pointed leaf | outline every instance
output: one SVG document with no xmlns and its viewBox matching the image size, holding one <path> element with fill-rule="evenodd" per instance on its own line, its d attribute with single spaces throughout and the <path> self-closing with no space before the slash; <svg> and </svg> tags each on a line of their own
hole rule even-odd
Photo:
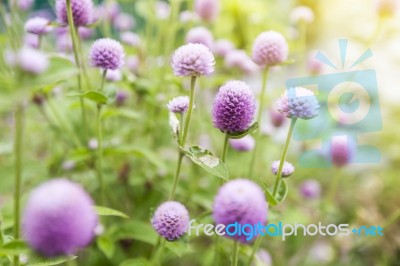
<svg viewBox="0 0 400 266">
<path fill-rule="evenodd" d="M 99 237 L 98 237 L 96 241 L 97 245 L 102 252 L 103 252 L 106 257 L 110 259 L 113 255 L 115 250 L 115 246 L 111 239 L 108 237 L 104 235 Z"/>
<path fill-rule="evenodd" d="M 120 211 L 105 207 L 99 206 L 94 206 L 96 213 L 100 216 L 116 216 L 124 218 L 130 218 L 127 215 L 121 212 Z"/>
<path fill-rule="evenodd" d="M 244 137 L 255 130 L 259 127 L 259 123 L 257 122 L 254 123 L 254 124 L 249 127 L 249 128 L 242 132 L 234 133 L 228 133 L 229 138 L 236 139 L 240 139 Z"/>
<path fill-rule="evenodd" d="M 61 257 L 46 259 L 45 261 L 36 263 L 30 263 L 26 266 L 47 266 L 58 265 L 66 262 L 69 261 L 73 260 L 77 258 L 77 256 L 64 256 L 66 257 Z"/>
<path fill-rule="evenodd" d="M 91 90 L 82 93 L 76 92 L 67 94 L 67 96 L 78 96 L 83 97 L 92 101 L 99 104 L 106 104 L 108 99 L 105 95 L 101 93 L 96 91 Z"/>
<path fill-rule="evenodd" d="M 265 187 L 265 191 L 267 198 L 267 202 L 268 200 L 269 205 L 274 206 L 276 206 L 278 202 L 276 199 L 269 190 L 266 184 L 264 183 L 263 182 L 264 189 Z"/>
</svg>

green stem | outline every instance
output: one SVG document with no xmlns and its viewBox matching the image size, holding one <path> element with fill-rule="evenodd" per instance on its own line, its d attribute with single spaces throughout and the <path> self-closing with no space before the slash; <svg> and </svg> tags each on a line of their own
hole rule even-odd
<svg viewBox="0 0 400 266">
<path fill-rule="evenodd" d="M 279 190 L 280 185 L 282 176 L 282 172 L 284 163 L 290 142 L 297 118 L 292 118 L 291 121 L 285 144 L 280 160 L 279 167 L 275 183 L 273 192 L 273 196 L 276 197 L 276 195 Z"/>
<path fill-rule="evenodd" d="M 259 236 L 253 246 L 252 251 L 250 255 L 249 259 L 246 265 L 249 266 L 251 266 L 251 264 L 254 258 L 255 254 L 259 248 L 261 244 L 263 239 L 262 236 Z"/>
<path fill-rule="evenodd" d="M 172 189 L 168 198 L 169 201 L 173 200 L 175 195 L 177 184 L 179 180 L 179 177 L 182 163 L 183 159 L 183 155 L 180 151 L 179 153 L 178 162 L 176 171 L 173 183 L 173 185 Z"/>
<path fill-rule="evenodd" d="M 227 150 L 228 146 L 229 135 L 226 133 L 225 132 L 224 144 L 223 148 L 222 159 L 221 158 L 222 162 L 224 162 L 225 164 L 227 154 Z"/>
<path fill-rule="evenodd" d="M 235 240 L 234 239 L 233 250 L 232 257 L 232 261 L 231 265 L 233 266 L 237 266 L 238 265 L 239 251 L 239 242 Z"/>
<path fill-rule="evenodd" d="M 97 151 L 97 172 L 98 180 L 100 188 L 101 198 L 104 205 L 105 198 L 104 185 L 102 171 L 102 158 L 103 150 L 102 152 L 103 147 L 102 138 L 102 130 L 101 115 L 102 105 L 98 103 L 97 108 L 97 140 L 98 144 Z M 108 70 L 104 70 L 103 73 L 102 78 L 101 85 L 98 91 L 102 93 L 104 85 L 105 81 L 105 77 Z"/>
<path fill-rule="evenodd" d="M 334 176 L 331 182 L 330 188 L 327 194 L 326 203 L 330 204 L 331 203 L 333 202 L 337 189 L 340 179 L 341 172 L 340 169 L 335 169 L 334 174 Z"/>
<path fill-rule="evenodd" d="M 23 135 L 23 124 L 24 116 L 23 103 L 18 103 L 15 113 L 15 138 L 14 143 L 15 165 L 15 172 L 14 205 L 14 238 L 15 240 L 19 239 L 20 235 L 20 199 L 21 187 L 22 169 Z M 19 266 L 19 254 L 14 257 L 14 265 Z"/>
<path fill-rule="evenodd" d="M 257 117 L 257 122 L 261 122 L 262 117 L 262 113 L 264 109 L 264 101 L 267 84 L 268 76 L 269 72 L 269 68 L 267 65 L 263 72 L 262 79 L 262 85 L 261 89 L 260 102 Z M 249 171 L 248 177 L 252 179 L 254 167 L 257 155 L 258 148 L 262 133 L 260 127 L 256 136 L 255 142 L 255 146 L 253 150 L 251 160 L 249 166 L 250 166 Z"/>
</svg>

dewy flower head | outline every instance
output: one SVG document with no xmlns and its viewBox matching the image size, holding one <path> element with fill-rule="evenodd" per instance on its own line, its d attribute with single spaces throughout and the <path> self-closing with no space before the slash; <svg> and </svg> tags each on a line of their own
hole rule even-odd
<svg viewBox="0 0 400 266">
<path fill-rule="evenodd" d="M 216 224 L 223 224 L 226 226 L 236 222 L 242 225 L 247 224 L 254 225 L 260 223 L 264 226 L 267 220 L 268 206 L 262 189 L 254 182 L 246 179 L 235 179 L 224 184 L 219 190 L 217 195 L 214 200 L 213 207 L 213 217 Z M 233 238 L 245 243 L 249 243 L 246 239 L 246 235 L 235 235 Z"/>
<path fill-rule="evenodd" d="M 25 24 L 25 30 L 26 32 L 38 35 L 42 35 L 48 33 L 50 29 L 49 22 L 46 18 L 39 17 L 35 17 L 27 20 Z"/>
<path fill-rule="evenodd" d="M 98 219 L 93 207 L 93 203 L 90 197 L 81 186 L 66 179 L 54 179 L 44 183 L 32 191 L 26 206 L 23 217 L 23 225 L 24 237 L 30 246 L 35 250 L 46 256 L 71 255 L 79 249 L 88 245 L 94 236 L 94 230 L 97 224 Z"/>
<path fill-rule="evenodd" d="M 334 136 L 331 143 L 330 148 L 330 157 L 333 164 L 337 167 L 342 167 L 351 162 L 356 152 L 356 143 L 353 138 L 350 137 L 346 135 L 342 135 L 344 136 Z"/>
<path fill-rule="evenodd" d="M 199 17 L 203 20 L 209 22 L 215 20 L 218 15 L 219 11 L 219 1 L 217 0 L 196 0 L 195 3 L 195 10 Z"/>
<path fill-rule="evenodd" d="M 71 0 L 71 6 L 74 23 L 77 26 L 84 26 L 92 23 L 93 19 L 93 4 L 92 0 Z M 56 0 L 55 6 L 56 12 L 57 17 L 59 22 L 63 24 L 68 24 L 67 9 L 66 0 Z"/>
<path fill-rule="evenodd" d="M 198 76 L 211 74 L 214 70 L 215 59 L 213 55 L 208 47 L 202 44 L 197 44 L 189 43 L 178 48 L 174 53 L 171 64 L 175 75 L 180 76 Z"/>
<path fill-rule="evenodd" d="M 168 105 L 167 106 L 170 112 L 183 114 L 187 112 L 189 105 L 189 97 L 187 96 L 178 96 L 169 101 Z"/>
<path fill-rule="evenodd" d="M 120 68 L 124 63 L 124 59 L 125 55 L 124 50 L 122 46 L 119 42 L 112 39 L 107 38 L 103 38 L 94 42 L 90 50 L 89 58 L 92 66 L 100 68 L 106 70 L 115 70 Z"/>
<path fill-rule="evenodd" d="M 280 113 L 288 118 L 295 118 L 310 119 L 318 115 L 320 106 L 317 99 L 312 91 L 301 87 L 292 87 L 285 91 L 285 92 L 277 101 L 277 109 Z"/>
<path fill-rule="evenodd" d="M 199 43 L 203 44 L 208 47 L 211 48 L 213 44 L 213 37 L 212 33 L 206 28 L 204 27 L 195 27 L 191 29 L 190 29 L 187 34 L 186 37 L 186 43 Z"/>
<path fill-rule="evenodd" d="M 288 177 L 293 174 L 293 173 L 295 169 L 293 165 L 291 163 L 284 161 L 283 167 L 282 170 L 282 176 L 283 178 Z M 274 175 L 277 175 L 278 173 L 280 161 L 274 161 L 271 165 L 271 170 Z"/>
<path fill-rule="evenodd" d="M 254 148 L 255 144 L 255 142 L 254 138 L 250 135 L 246 135 L 245 137 L 238 139 L 229 139 L 229 142 L 230 144 L 235 150 L 243 152 L 250 151 Z"/>
<path fill-rule="evenodd" d="M 265 66 L 265 65 L 269 66 L 273 66 L 282 63 L 287 60 L 288 54 L 288 45 L 284 37 L 280 33 L 273 31 L 267 31 L 258 35 L 254 42 L 253 46 L 252 55 L 253 59 L 258 65 Z"/>
<path fill-rule="evenodd" d="M 163 237 L 170 241 L 178 239 L 187 231 L 189 222 L 189 214 L 186 208 L 181 203 L 174 201 L 165 202 L 158 207 L 151 221 L 154 229 Z"/>
<path fill-rule="evenodd" d="M 229 81 L 219 89 L 215 99 L 212 113 L 214 126 L 223 132 L 234 133 L 245 131 L 250 126 L 252 121 L 253 121 L 256 108 L 256 101 L 254 93 L 247 85 L 247 84 L 241 81 Z"/>
</svg>

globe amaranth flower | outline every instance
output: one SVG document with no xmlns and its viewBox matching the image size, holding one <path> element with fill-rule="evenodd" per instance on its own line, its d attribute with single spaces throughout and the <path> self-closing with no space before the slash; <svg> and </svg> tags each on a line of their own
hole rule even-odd
<svg viewBox="0 0 400 266">
<path fill-rule="evenodd" d="M 353 138 L 346 136 L 348 135 L 344 135 L 342 136 L 334 136 L 331 143 L 330 148 L 330 157 L 333 164 L 337 167 L 342 167 L 346 165 L 352 161 L 356 152 L 356 143 Z"/>
<path fill-rule="evenodd" d="M 35 17 L 27 20 L 24 27 L 26 32 L 38 35 L 43 35 L 49 32 L 50 30 L 49 21 L 45 18 L 39 17 Z"/>
<path fill-rule="evenodd" d="M 93 35 L 94 34 L 94 30 L 92 28 L 84 27 L 79 27 L 78 30 L 79 37 L 83 39 L 84 40 L 90 39 Z"/>
<path fill-rule="evenodd" d="M 244 131 L 250 126 L 254 118 L 256 107 L 256 101 L 254 93 L 247 85 L 247 84 L 241 81 L 229 81 L 220 88 L 216 96 L 212 111 L 213 123 L 215 127 L 226 133 L 236 133 Z"/>
<path fill-rule="evenodd" d="M 140 37 L 136 33 L 127 31 L 129 32 L 124 32 L 120 34 L 120 36 L 121 42 L 127 45 L 129 45 L 133 47 L 139 47 L 140 45 Z"/>
<path fill-rule="evenodd" d="M 71 6 L 74 25 L 79 26 L 84 26 L 89 24 L 93 22 L 93 4 L 92 0 L 71 0 Z M 67 7 L 66 0 L 56 0 L 55 7 L 57 18 L 60 23 L 64 24 L 68 24 Z"/>
<path fill-rule="evenodd" d="M 215 0 L 196 0 L 195 3 L 195 11 L 202 20 L 209 22 L 215 20 L 218 15 L 219 11 L 219 1 Z"/>
<path fill-rule="evenodd" d="M 17 4 L 19 8 L 20 9 L 24 11 L 26 11 L 32 7 L 34 0 L 17 0 Z"/>
<path fill-rule="evenodd" d="M 189 222 L 189 214 L 185 206 L 178 202 L 174 201 L 165 202 L 158 207 L 151 221 L 153 228 L 163 237 L 170 241 L 178 239 L 187 231 Z"/>
<path fill-rule="evenodd" d="M 314 13 L 311 8 L 310 8 L 306 6 L 298 6 L 293 9 L 290 14 L 290 19 L 293 23 L 297 23 L 301 22 L 310 23 L 314 21 Z"/>
<path fill-rule="evenodd" d="M 229 139 L 229 142 L 233 149 L 243 152 L 250 151 L 254 148 L 255 144 L 255 142 L 254 138 L 250 135 L 246 135 L 245 137 L 238 139 Z"/>
<path fill-rule="evenodd" d="M 254 63 L 248 55 L 242 50 L 237 50 L 236 49 L 229 51 L 225 56 L 224 61 L 225 67 L 230 68 L 237 68 L 246 74 L 250 74 L 254 73 L 259 69 L 258 65 Z"/>
<path fill-rule="evenodd" d="M 111 70 L 107 71 L 106 76 L 107 77 L 105 77 L 107 81 L 114 82 L 121 81 L 122 79 L 122 72 L 118 69 L 116 70 Z"/>
<path fill-rule="evenodd" d="M 28 73 L 36 75 L 40 74 L 44 72 L 48 69 L 49 63 L 49 61 L 46 55 L 40 51 L 37 50 L 29 47 L 22 47 L 17 53 L 14 59 L 14 65 L 17 66 L 24 71 Z"/>
<path fill-rule="evenodd" d="M 291 163 L 284 161 L 283 167 L 282 170 L 282 176 L 283 178 L 288 177 L 292 175 L 295 169 L 293 165 Z M 278 173 L 280 161 L 274 161 L 271 165 L 271 170 L 274 175 L 277 175 Z"/>
<path fill-rule="evenodd" d="M 255 40 L 253 46 L 252 53 L 252 57 L 255 63 L 262 66 L 273 66 L 282 63 L 287 60 L 288 54 L 288 45 L 284 37 L 280 33 L 273 31 L 267 31 L 258 35 Z"/>
<path fill-rule="evenodd" d="M 211 74 L 214 71 L 215 59 L 213 55 L 208 47 L 202 44 L 197 44 L 189 43 L 178 48 L 174 53 L 171 64 L 175 75 L 180 76 L 198 76 Z"/>
<path fill-rule="evenodd" d="M 198 27 L 195 27 L 189 30 L 186 36 L 186 43 L 199 43 L 203 44 L 208 47 L 211 48 L 213 44 L 213 36 L 211 32 L 209 30 L 204 27 L 200 27 L 202 26 Z"/>
<path fill-rule="evenodd" d="M 129 96 L 129 95 L 126 91 L 122 90 L 118 90 L 116 94 L 115 100 L 115 104 L 118 106 L 120 106 L 124 105 L 127 100 L 128 100 Z"/>
<path fill-rule="evenodd" d="M 292 87 L 285 91 L 285 93 L 276 101 L 277 109 L 280 113 L 288 118 L 295 118 L 310 119 L 318 115 L 320 106 L 317 99 L 312 91 L 301 87 Z"/>
<path fill-rule="evenodd" d="M 269 111 L 270 120 L 272 125 L 277 128 L 282 126 L 286 120 L 285 116 L 284 116 L 279 112 L 277 111 L 273 108 L 272 107 Z"/>
<path fill-rule="evenodd" d="M 26 205 L 23 217 L 23 227 L 24 237 L 28 243 L 33 249 L 46 256 L 71 255 L 79 249 L 88 245 L 94 236 L 94 230 L 98 221 L 97 215 L 93 207 L 93 203 L 90 197 L 81 186 L 66 179 L 53 179 L 42 184 L 33 190 Z"/>
<path fill-rule="evenodd" d="M 189 97 L 187 96 L 178 96 L 169 101 L 168 105 L 167 106 L 170 112 L 183 114 L 187 112 L 189 105 Z"/>
<path fill-rule="evenodd" d="M 130 30 L 134 27 L 136 23 L 133 17 L 129 14 L 123 13 L 121 13 L 117 15 L 113 21 L 114 28 L 120 31 L 126 31 Z"/>
<path fill-rule="evenodd" d="M 139 72 L 140 62 L 140 61 L 139 57 L 135 55 L 131 55 L 126 58 L 126 68 L 133 73 L 135 73 L 135 74 Z"/>
<path fill-rule="evenodd" d="M 253 225 L 260 223 L 265 226 L 267 220 L 268 206 L 267 202 L 266 202 L 263 190 L 254 182 L 246 179 L 235 179 L 224 184 L 219 190 L 217 195 L 214 200 L 213 207 L 213 218 L 216 224 L 222 224 L 227 225 L 237 223 L 242 225 L 247 224 Z M 245 239 L 248 237 L 242 234 L 243 235 L 235 235 L 231 237 L 243 243 L 250 243 L 254 239 Z"/>
<path fill-rule="evenodd" d="M 230 41 L 226 39 L 222 39 L 215 41 L 212 48 L 214 53 L 219 56 L 224 57 L 231 51 L 235 49 L 235 48 L 234 44 Z"/>
<path fill-rule="evenodd" d="M 307 180 L 305 180 L 300 186 L 300 194 L 305 198 L 311 199 L 320 197 L 321 191 L 321 186 L 319 182 L 315 180 L 311 179 Z"/>
<path fill-rule="evenodd" d="M 124 50 L 122 46 L 119 42 L 112 39 L 107 38 L 103 38 L 95 41 L 92 46 L 90 50 L 89 57 L 91 66 L 100 68 L 104 70 L 115 70 L 120 68 L 124 63 L 124 59 L 125 55 Z"/>
</svg>

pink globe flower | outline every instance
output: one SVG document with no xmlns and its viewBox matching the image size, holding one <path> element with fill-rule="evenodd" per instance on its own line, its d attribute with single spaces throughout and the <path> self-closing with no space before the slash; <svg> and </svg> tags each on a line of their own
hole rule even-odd
<svg viewBox="0 0 400 266">
<path fill-rule="evenodd" d="M 106 38 L 102 38 L 104 39 L 99 39 L 94 42 L 90 50 L 89 58 L 91 66 L 100 68 L 106 70 L 115 70 L 121 68 L 124 63 L 124 59 L 125 55 L 124 50 L 122 46 L 119 42 L 112 39 Z"/>
<path fill-rule="evenodd" d="M 234 44 L 230 41 L 226 39 L 221 39 L 214 42 L 213 47 L 213 53 L 219 56 L 224 57 L 230 52 L 235 49 Z"/>
<path fill-rule="evenodd" d="M 273 31 L 267 31 L 258 35 L 254 42 L 253 46 L 252 55 L 254 62 L 262 66 L 272 66 L 283 63 L 287 59 L 288 55 L 288 45 L 284 37 L 280 33 Z"/>
<path fill-rule="evenodd" d="M 309 90 L 302 87 L 295 87 L 287 89 L 285 92 L 277 101 L 276 105 L 277 109 L 280 113 L 288 118 L 293 118 L 310 119 L 318 115 L 320 106 L 317 99 L 312 91 Z"/>
<path fill-rule="evenodd" d="M 229 142 L 233 149 L 234 149 L 241 152 L 245 152 L 253 150 L 255 146 L 255 142 L 254 138 L 250 135 L 246 135 L 245 137 L 238 139 L 229 139 Z"/>
<path fill-rule="evenodd" d="M 71 5 L 73 18 L 75 26 L 84 26 L 89 24 L 93 22 L 93 4 L 92 0 L 71 0 Z M 57 17 L 59 22 L 63 24 L 68 24 L 67 7 L 66 0 L 56 0 L 55 6 L 56 12 Z"/>
<path fill-rule="evenodd" d="M 282 172 L 282 177 L 284 178 L 288 177 L 292 175 L 295 169 L 293 165 L 290 163 L 286 161 L 285 161 L 283 165 Z M 274 161 L 271 165 L 271 170 L 274 175 L 277 175 L 278 173 L 280 161 L 278 160 L 279 161 Z"/>
<path fill-rule="evenodd" d="M 213 43 L 213 36 L 211 32 L 207 29 L 203 27 L 196 27 L 189 30 L 189 31 L 186 36 L 186 43 L 198 43 L 203 44 L 208 47 L 211 48 Z"/>
<path fill-rule="evenodd" d="M 210 22 L 214 21 L 217 17 L 219 12 L 219 0 L 196 0 L 195 3 L 195 11 L 201 19 L 205 21 Z"/>
<path fill-rule="evenodd" d="M 38 35 L 43 35 L 49 32 L 50 30 L 49 22 L 46 18 L 38 17 L 33 17 L 35 18 L 28 19 L 25 24 L 25 30 L 26 32 Z"/>
<path fill-rule="evenodd" d="M 178 48 L 174 53 L 171 64 L 175 75 L 180 76 L 196 76 L 207 75 L 211 74 L 214 70 L 215 60 L 213 55 L 208 47 L 202 44 L 197 44 L 189 43 Z"/>
<path fill-rule="evenodd" d="M 342 136 L 334 136 L 331 143 L 330 150 L 330 157 L 333 164 L 337 167 L 342 167 L 346 165 L 352 161 L 356 152 L 356 143 L 353 138 L 346 136 L 348 135 L 344 135 Z"/>
</svg>

